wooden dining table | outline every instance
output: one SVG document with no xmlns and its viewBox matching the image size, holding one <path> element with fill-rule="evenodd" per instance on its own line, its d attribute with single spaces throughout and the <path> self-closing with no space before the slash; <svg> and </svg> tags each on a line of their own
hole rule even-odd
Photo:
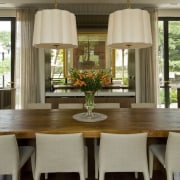
<svg viewBox="0 0 180 180">
<path fill-rule="evenodd" d="M 34 138 L 36 132 L 57 134 L 68 133 L 77 133 L 82 132 L 85 138 L 96 138 L 100 137 L 100 133 L 104 132 L 109 133 L 134 133 L 147 132 L 149 137 L 167 137 L 169 131 L 180 132 L 180 109 L 139 109 L 121 108 L 119 109 L 96 109 L 93 111 L 104 114 L 108 117 L 104 121 L 94 122 L 81 122 L 73 119 L 73 115 L 79 113 L 86 112 L 86 110 L 71 110 L 73 109 L 65 110 L 54 109 L 48 110 L 43 109 L 23 110 L 0 110 L 0 135 L 7 134 L 16 134 L 16 137 L 20 139 L 27 139 Z"/>
</svg>

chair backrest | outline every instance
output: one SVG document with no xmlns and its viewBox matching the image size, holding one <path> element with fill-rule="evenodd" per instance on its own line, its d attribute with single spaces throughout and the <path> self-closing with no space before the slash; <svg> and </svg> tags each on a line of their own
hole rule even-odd
<svg viewBox="0 0 180 180">
<path fill-rule="evenodd" d="M 120 107 L 120 103 L 95 103 L 95 109 L 119 109 Z"/>
<path fill-rule="evenodd" d="M 0 138 L 0 174 L 12 174 L 14 172 L 18 172 L 19 168 L 19 152 L 17 143 L 15 135 L 1 135 Z"/>
<path fill-rule="evenodd" d="M 169 132 L 169 134 L 166 147 L 165 160 L 166 168 L 170 168 L 171 171 L 176 172 L 180 172 L 180 133 L 173 132 Z"/>
<path fill-rule="evenodd" d="M 152 103 L 132 103 L 131 106 L 131 108 L 156 108 L 156 104 Z"/>
<path fill-rule="evenodd" d="M 59 109 L 83 109 L 83 103 L 60 103 L 58 106 Z"/>
<path fill-rule="evenodd" d="M 119 172 L 117 171 L 125 172 L 129 171 L 133 172 L 142 172 L 142 167 L 147 167 L 147 137 L 147 133 L 127 134 L 120 134 L 102 133 L 100 139 L 99 161 L 99 167 L 103 169 L 106 169 L 107 172 Z"/>
<path fill-rule="evenodd" d="M 52 106 L 51 103 L 31 103 L 27 105 L 27 108 L 30 109 L 51 109 Z"/>
<path fill-rule="evenodd" d="M 37 133 L 36 136 L 36 170 L 40 172 L 78 172 L 80 168 L 82 172 L 83 171 L 85 151 L 84 153 L 84 142 L 82 133 L 66 134 L 49 134 Z"/>
</svg>

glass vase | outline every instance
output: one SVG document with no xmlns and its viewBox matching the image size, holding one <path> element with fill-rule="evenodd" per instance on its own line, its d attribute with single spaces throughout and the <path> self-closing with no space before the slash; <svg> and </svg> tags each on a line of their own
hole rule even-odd
<svg viewBox="0 0 180 180">
<path fill-rule="evenodd" d="M 87 118 L 93 118 L 94 116 L 93 112 L 92 112 L 94 108 L 94 96 L 95 92 L 93 91 L 86 91 L 84 92 L 85 94 L 85 107 L 87 110 Z"/>
</svg>

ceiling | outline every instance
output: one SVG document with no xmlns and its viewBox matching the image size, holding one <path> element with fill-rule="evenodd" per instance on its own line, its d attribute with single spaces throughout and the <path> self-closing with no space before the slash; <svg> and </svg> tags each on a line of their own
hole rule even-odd
<svg viewBox="0 0 180 180">
<path fill-rule="evenodd" d="M 60 9 L 64 9 L 72 12 L 78 15 L 85 14 L 98 14 L 96 15 L 108 14 L 116 10 L 121 9 L 127 8 L 127 0 L 0 0 L 0 8 L 3 9 L 27 7 L 34 7 L 39 9 L 43 8 L 54 8 L 54 5 L 56 1 L 58 2 L 58 6 Z M 180 9 L 180 0 L 130 0 L 131 4 L 131 8 L 140 8 L 142 9 L 150 7 L 155 7 L 161 9 Z"/>
</svg>

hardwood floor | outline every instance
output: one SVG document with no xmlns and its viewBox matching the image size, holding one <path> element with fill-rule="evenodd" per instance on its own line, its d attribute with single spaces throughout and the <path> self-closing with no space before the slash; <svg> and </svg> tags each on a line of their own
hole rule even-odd
<svg viewBox="0 0 180 180">
<path fill-rule="evenodd" d="M 79 178 L 78 174 L 74 173 L 58 173 L 54 174 L 49 174 L 48 176 L 48 180 L 79 180 Z M 107 173 L 105 180 L 136 180 L 134 176 L 134 173 L 109 173 L 108 175 Z M 152 180 L 166 180 L 165 173 L 160 171 L 155 171 Z M 21 180 L 33 180 L 32 175 L 29 173 L 25 173 L 21 175 Z M 144 180 L 142 174 L 139 174 L 139 176 L 138 180 Z M 95 178 L 89 178 L 86 180 L 95 180 Z M 44 180 L 44 176 L 41 176 L 41 180 Z M 4 180 L 6 180 L 5 178 Z"/>
</svg>

